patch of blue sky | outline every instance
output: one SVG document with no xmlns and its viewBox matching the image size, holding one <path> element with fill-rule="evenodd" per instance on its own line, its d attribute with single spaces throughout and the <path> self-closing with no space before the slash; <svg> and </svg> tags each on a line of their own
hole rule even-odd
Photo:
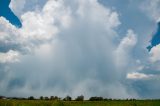
<svg viewBox="0 0 160 106">
<path fill-rule="evenodd" d="M 152 44 L 150 45 L 146 48 L 150 51 L 154 46 L 156 46 L 160 44 L 160 23 L 159 21 L 157 31 L 156 32 L 153 36 L 150 42 Z"/>
<path fill-rule="evenodd" d="M 11 1 L 12 0 L 0 0 L 0 16 L 1 16 L 7 19 L 9 22 L 17 27 L 20 27 L 18 28 L 22 27 L 22 26 L 21 22 L 18 18 L 12 11 L 9 7 L 9 5 Z"/>
</svg>

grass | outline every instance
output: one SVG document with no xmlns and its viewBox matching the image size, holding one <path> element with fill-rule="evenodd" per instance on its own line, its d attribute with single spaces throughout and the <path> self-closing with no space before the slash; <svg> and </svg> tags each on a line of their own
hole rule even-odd
<svg viewBox="0 0 160 106">
<path fill-rule="evenodd" d="M 53 101 L 37 100 L 0 100 L 0 106 L 160 106 L 160 101 L 158 100 L 143 100 L 127 101 L 123 100 L 119 101 L 113 100 L 115 101 Z"/>
</svg>

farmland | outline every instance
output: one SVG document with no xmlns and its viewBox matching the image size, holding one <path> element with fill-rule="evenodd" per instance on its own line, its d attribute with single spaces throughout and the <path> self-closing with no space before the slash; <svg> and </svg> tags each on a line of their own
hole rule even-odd
<svg viewBox="0 0 160 106">
<path fill-rule="evenodd" d="M 104 101 L 61 101 L 45 100 L 0 100 L 0 106 L 160 106 L 160 100 L 134 100 L 134 101 L 120 100 Z"/>
</svg>

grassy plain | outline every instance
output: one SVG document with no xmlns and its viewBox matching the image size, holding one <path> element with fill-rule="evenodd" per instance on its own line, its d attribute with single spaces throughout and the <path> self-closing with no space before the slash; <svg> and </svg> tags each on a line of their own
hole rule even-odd
<svg viewBox="0 0 160 106">
<path fill-rule="evenodd" d="M 160 106 L 160 100 L 141 100 L 129 101 L 121 100 L 117 101 L 119 100 L 107 101 L 53 101 L 47 100 L 49 101 L 43 100 L 0 100 L 0 106 Z"/>
</svg>

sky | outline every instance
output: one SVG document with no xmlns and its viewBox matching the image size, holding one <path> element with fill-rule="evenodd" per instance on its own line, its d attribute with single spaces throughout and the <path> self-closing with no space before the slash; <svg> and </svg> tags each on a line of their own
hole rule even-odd
<svg viewBox="0 0 160 106">
<path fill-rule="evenodd" d="M 74 98 L 80 95 L 84 95 L 86 99 L 93 96 L 101 96 L 107 98 L 138 98 L 142 99 L 151 98 L 153 99 L 160 98 L 160 41 L 160 6 L 160 0 L 123 0 L 123 2 L 119 0 L 33 0 L 6 0 L 1 0 L 0 5 L 0 85 L 0 95 L 9 96 L 24 97 L 33 96 L 37 97 L 42 96 L 55 96 L 64 97 L 68 94 Z"/>
<path fill-rule="evenodd" d="M 11 10 L 9 7 L 9 5 L 11 1 L 12 0 L 1 0 L 0 3 L 0 11 L 1 9 L 0 16 L 6 17 L 5 18 L 10 21 L 10 23 L 17 26 L 17 27 L 21 27 L 22 26 L 20 21 Z"/>
</svg>

